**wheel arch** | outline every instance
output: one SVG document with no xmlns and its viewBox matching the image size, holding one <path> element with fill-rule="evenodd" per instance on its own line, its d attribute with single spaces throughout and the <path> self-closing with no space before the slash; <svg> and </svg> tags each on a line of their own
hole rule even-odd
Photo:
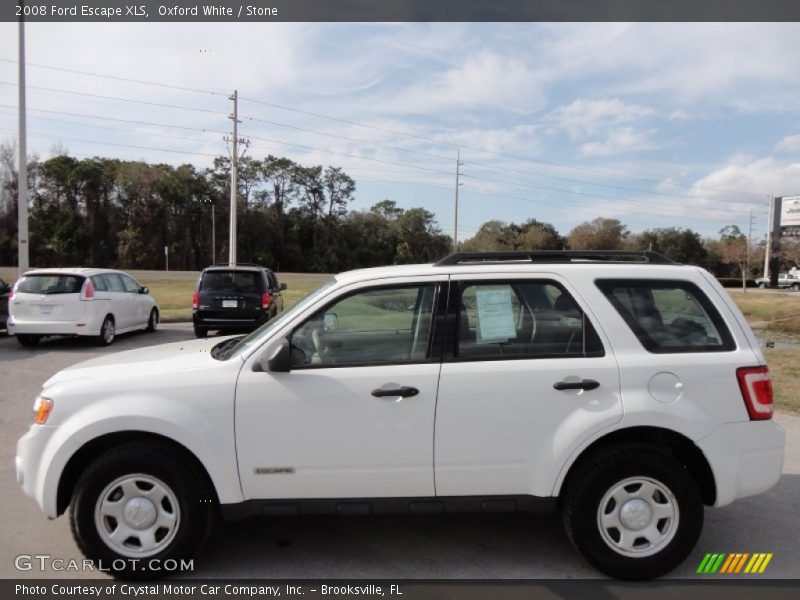
<svg viewBox="0 0 800 600">
<path fill-rule="evenodd" d="M 613 431 L 601 437 L 582 450 L 569 467 L 559 487 L 555 491 L 560 503 L 565 491 L 572 486 L 574 477 L 584 462 L 600 450 L 613 446 L 628 443 L 637 443 L 649 445 L 667 452 L 683 464 L 697 484 L 704 504 L 710 506 L 714 504 L 717 494 L 716 481 L 710 464 L 700 448 L 689 438 L 673 430 L 650 426 L 636 426 Z"/>
<path fill-rule="evenodd" d="M 98 436 L 81 446 L 68 460 L 60 475 L 57 488 L 56 509 L 59 516 L 64 513 L 69 505 L 76 485 L 81 475 L 93 460 L 107 451 L 117 446 L 132 442 L 154 443 L 169 447 L 194 463 L 207 482 L 214 495 L 215 504 L 220 505 L 216 487 L 207 469 L 194 453 L 182 444 L 171 438 L 157 433 L 137 430 L 113 432 Z"/>
</svg>

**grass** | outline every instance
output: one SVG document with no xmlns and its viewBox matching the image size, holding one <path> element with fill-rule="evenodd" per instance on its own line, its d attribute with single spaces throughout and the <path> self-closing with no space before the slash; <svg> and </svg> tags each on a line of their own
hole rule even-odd
<svg viewBox="0 0 800 600">
<path fill-rule="evenodd" d="M 727 290 L 742 311 L 750 324 L 756 328 L 761 328 L 785 334 L 800 334 L 800 293 L 776 291 L 758 291 L 752 290 L 747 292 Z"/>
<path fill-rule="evenodd" d="M 773 383 L 775 405 L 778 407 L 800 413 L 800 399 L 798 395 L 798 384 L 800 384 L 800 349 L 782 349 L 766 348 L 764 352 L 768 362 Z"/>
<path fill-rule="evenodd" d="M 765 329 L 773 338 L 800 342 L 800 294 L 775 291 L 751 291 L 727 290 L 754 329 Z M 187 317 L 191 315 L 191 295 L 200 272 L 131 271 L 129 273 L 150 290 L 165 317 Z M 800 413 L 800 349 L 766 348 L 765 352 L 773 378 L 777 406 Z M 289 285 L 284 294 L 285 309 L 290 307 L 331 277 L 325 274 L 278 273 L 278 280 Z M 16 276 L 16 268 L 0 267 L 0 277 L 10 283 Z M 350 315 L 341 314 L 339 318 L 346 318 Z"/>
</svg>

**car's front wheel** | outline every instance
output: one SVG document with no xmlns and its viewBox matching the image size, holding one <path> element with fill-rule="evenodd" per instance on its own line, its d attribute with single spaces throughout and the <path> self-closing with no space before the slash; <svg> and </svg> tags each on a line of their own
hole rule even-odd
<svg viewBox="0 0 800 600">
<path fill-rule="evenodd" d="M 152 333 L 157 331 L 159 320 L 159 314 L 157 308 L 150 309 L 151 310 L 146 329 L 146 331 Z"/>
<path fill-rule="evenodd" d="M 75 488 L 70 515 L 73 535 L 82 552 L 99 567 L 110 570 L 116 576 L 135 579 L 157 577 L 165 574 L 175 566 L 184 565 L 198 552 L 209 536 L 215 520 L 215 500 L 207 479 L 193 462 L 166 445 L 150 443 L 130 443 L 112 449 L 95 460 L 85 471 Z"/>
<path fill-rule="evenodd" d="M 649 579 L 668 573 L 684 561 L 697 543 L 703 524 L 703 503 L 696 483 L 682 464 L 669 454 L 645 445 L 628 444 L 607 449 L 583 464 L 572 478 L 562 509 L 565 527 L 570 539 L 586 560 L 602 572 L 615 578 L 635 580 Z"/>
</svg>

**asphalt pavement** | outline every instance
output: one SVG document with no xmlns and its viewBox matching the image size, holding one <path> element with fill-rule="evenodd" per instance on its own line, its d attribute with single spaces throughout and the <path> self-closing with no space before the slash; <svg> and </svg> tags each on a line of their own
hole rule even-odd
<svg viewBox="0 0 800 600">
<path fill-rule="evenodd" d="M 542 516 L 503 514 L 489 515 L 336 517 L 251 519 L 218 527 L 203 552 L 195 559 L 195 572 L 184 576 L 203 578 L 301 578 L 468 579 L 595 578 L 599 574 L 586 564 L 568 542 L 558 515 Z M 49 522 L 16 483 L 13 461 L 16 443 L 27 427 L 33 400 L 44 381 L 61 368 L 102 354 L 193 338 L 189 323 L 164 323 L 156 334 L 138 333 L 121 336 L 110 348 L 99 348 L 77 339 L 56 339 L 43 342 L 37 349 L 24 349 L 12 338 L 0 336 L 0 578 L 56 577 L 97 578 L 97 572 L 44 570 L 17 571 L 14 559 L 20 555 L 45 555 L 67 561 L 83 559 L 70 534 L 66 516 Z M 706 523 L 698 545 L 690 558 L 670 576 L 692 578 L 706 552 L 771 552 L 775 555 L 763 577 L 800 579 L 800 416 L 778 412 L 776 419 L 787 429 L 788 444 L 782 480 L 768 493 L 744 499 L 722 509 L 706 509 Z"/>
</svg>

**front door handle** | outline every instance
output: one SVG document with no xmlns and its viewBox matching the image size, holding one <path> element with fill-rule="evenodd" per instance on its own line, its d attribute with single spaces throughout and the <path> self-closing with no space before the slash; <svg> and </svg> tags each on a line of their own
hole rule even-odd
<svg viewBox="0 0 800 600">
<path fill-rule="evenodd" d="M 420 391 L 416 388 L 407 386 L 391 387 L 386 387 L 378 388 L 372 391 L 372 395 L 375 397 L 410 397 L 418 395 Z"/>
<path fill-rule="evenodd" d="M 577 389 L 584 390 L 592 390 L 597 388 L 601 385 L 597 381 L 589 379 L 580 379 L 582 380 L 570 381 L 562 381 L 558 382 L 553 385 L 554 389 L 561 391 L 566 390 L 573 390 Z"/>
</svg>

